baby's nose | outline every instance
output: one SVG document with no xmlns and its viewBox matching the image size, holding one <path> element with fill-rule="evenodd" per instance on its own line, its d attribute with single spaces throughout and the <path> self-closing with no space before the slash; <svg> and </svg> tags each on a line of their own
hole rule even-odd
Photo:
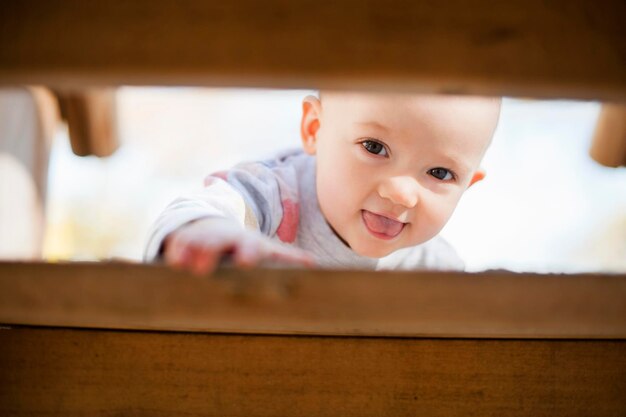
<svg viewBox="0 0 626 417">
<path fill-rule="evenodd" d="M 381 182 L 378 191 L 380 196 L 389 200 L 396 204 L 404 206 L 408 208 L 412 208 L 416 206 L 419 200 L 418 193 L 418 186 L 417 182 L 414 178 L 406 176 L 400 177 L 393 177 Z"/>
</svg>

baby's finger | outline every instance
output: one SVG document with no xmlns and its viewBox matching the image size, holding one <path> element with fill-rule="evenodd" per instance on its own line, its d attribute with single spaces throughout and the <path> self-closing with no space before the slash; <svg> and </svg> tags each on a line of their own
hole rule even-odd
<svg viewBox="0 0 626 417">
<path fill-rule="evenodd" d="M 235 248 L 233 260 L 235 265 L 245 268 L 249 268 L 258 264 L 263 256 L 262 246 L 257 239 L 245 238 Z"/>
<path fill-rule="evenodd" d="M 164 251 L 164 256 L 165 262 L 175 268 L 183 268 L 188 261 L 190 254 L 187 245 L 183 244 L 175 239 L 170 239 L 166 244 Z"/>
<path fill-rule="evenodd" d="M 221 248 L 217 247 L 201 247 L 194 250 L 194 258 L 192 263 L 191 261 L 190 269 L 193 274 L 198 276 L 209 275 L 213 273 L 217 267 L 221 254 Z"/>
</svg>

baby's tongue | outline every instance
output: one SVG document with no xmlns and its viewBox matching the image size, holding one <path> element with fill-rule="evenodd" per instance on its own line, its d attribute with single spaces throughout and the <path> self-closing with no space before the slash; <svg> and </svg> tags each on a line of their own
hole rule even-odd
<svg viewBox="0 0 626 417">
<path fill-rule="evenodd" d="M 388 236 L 393 237 L 399 234 L 402 229 L 404 224 L 401 222 L 396 221 L 383 216 L 378 215 L 365 210 L 363 212 L 363 218 L 368 228 L 373 231 L 377 233 L 383 234 Z"/>
</svg>

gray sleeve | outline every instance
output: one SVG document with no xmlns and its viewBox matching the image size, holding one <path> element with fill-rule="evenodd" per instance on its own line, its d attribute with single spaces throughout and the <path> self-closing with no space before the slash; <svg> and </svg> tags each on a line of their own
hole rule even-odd
<svg viewBox="0 0 626 417">
<path fill-rule="evenodd" d="M 243 198 L 247 208 L 251 211 L 257 222 L 257 228 L 263 234 L 269 236 L 273 236 L 278 228 L 282 219 L 283 213 L 280 188 L 277 179 L 277 175 L 271 167 L 259 162 L 257 163 L 242 164 L 227 172 L 226 177 L 228 184 L 238 191 Z"/>
<path fill-rule="evenodd" d="M 185 224 L 198 219 L 210 217 L 219 217 L 228 218 L 236 221 L 246 228 L 258 230 L 267 235 L 278 227 L 282 213 L 279 190 L 276 181 L 269 171 L 260 176 L 262 170 L 254 170 L 234 169 L 221 175 L 208 177 L 205 181 L 205 187 L 198 192 L 179 198 L 170 204 L 158 218 L 151 229 L 144 253 L 144 261 L 151 261 L 157 259 L 160 255 L 163 240 L 172 232 Z"/>
</svg>

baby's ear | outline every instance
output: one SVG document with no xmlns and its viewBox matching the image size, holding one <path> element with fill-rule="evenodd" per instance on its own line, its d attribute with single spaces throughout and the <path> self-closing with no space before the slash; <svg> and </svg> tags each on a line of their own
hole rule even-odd
<svg viewBox="0 0 626 417">
<path fill-rule="evenodd" d="M 468 188 L 474 184 L 475 183 L 484 179 L 486 175 L 485 169 L 479 168 L 474 174 L 468 186 Z"/>
<path fill-rule="evenodd" d="M 317 133 L 320 126 L 321 104 L 320 100 L 316 97 L 312 96 L 308 96 L 303 99 L 302 108 L 301 131 L 301 137 L 304 151 L 313 156 L 316 152 Z"/>
</svg>

